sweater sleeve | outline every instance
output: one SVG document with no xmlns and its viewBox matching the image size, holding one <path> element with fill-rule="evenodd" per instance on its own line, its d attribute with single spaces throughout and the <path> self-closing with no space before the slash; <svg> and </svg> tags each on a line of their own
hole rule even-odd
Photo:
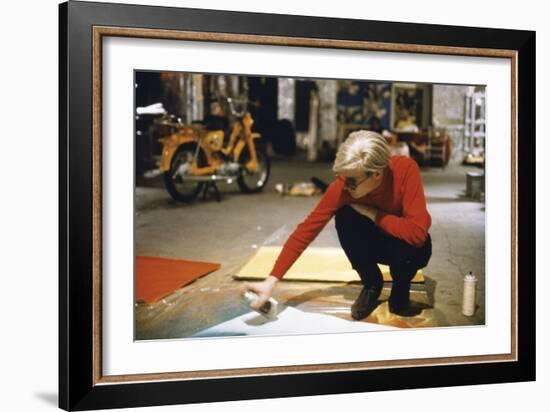
<svg viewBox="0 0 550 412">
<path fill-rule="evenodd" d="M 399 216 L 381 211 L 378 213 L 375 222 L 380 228 L 391 235 L 400 239 L 416 247 L 421 247 L 425 242 L 429 228 L 431 224 L 431 218 L 427 210 L 425 196 L 420 174 L 420 170 L 415 162 L 411 162 L 404 177 L 402 192 L 402 214 Z"/>
<path fill-rule="evenodd" d="M 341 205 L 341 197 L 343 184 L 341 180 L 337 179 L 330 184 L 325 193 L 316 206 L 310 213 L 303 222 L 298 225 L 285 243 L 275 263 L 270 275 L 281 279 L 287 271 L 307 247 L 317 236 L 336 212 Z"/>
</svg>

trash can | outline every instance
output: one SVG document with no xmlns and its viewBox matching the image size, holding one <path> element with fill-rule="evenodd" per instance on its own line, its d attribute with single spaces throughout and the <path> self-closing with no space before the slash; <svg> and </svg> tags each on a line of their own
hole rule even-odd
<svg viewBox="0 0 550 412">
<path fill-rule="evenodd" d="M 471 198 L 480 200 L 485 191 L 485 185 L 484 172 L 476 171 L 468 171 L 466 174 L 466 195 Z"/>
</svg>

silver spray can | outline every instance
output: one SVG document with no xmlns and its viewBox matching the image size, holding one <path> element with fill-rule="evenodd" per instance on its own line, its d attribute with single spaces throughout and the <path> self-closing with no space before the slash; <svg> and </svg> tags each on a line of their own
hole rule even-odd
<svg viewBox="0 0 550 412">
<path fill-rule="evenodd" d="M 255 311 L 269 319 L 275 319 L 277 316 L 277 311 L 278 303 L 275 299 L 271 298 L 263 304 L 259 309 Z M 243 293 L 243 298 L 249 307 L 258 297 L 258 295 L 251 291 L 247 291 Z"/>
<path fill-rule="evenodd" d="M 476 302 L 476 298 L 477 278 L 470 272 L 464 277 L 463 294 L 462 311 L 463 315 L 468 316 L 473 316 L 475 312 Z"/>
</svg>

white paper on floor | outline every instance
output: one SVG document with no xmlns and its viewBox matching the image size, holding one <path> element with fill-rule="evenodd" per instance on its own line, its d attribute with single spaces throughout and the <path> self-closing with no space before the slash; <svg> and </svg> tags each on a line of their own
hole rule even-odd
<svg viewBox="0 0 550 412">
<path fill-rule="evenodd" d="M 270 320 L 254 312 L 248 313 L 206 329 L 191 336 L 195 337 L 245 336 L 256 335 L 282 335 L 316 333 L 330 333 L 374 331 L 398 329 L 394 327 L 364 322 L 350 321 L 329 315 L 304 312 L 291 307 L 287 307 L 278 314 L 276 319 Z"/>
</svg>

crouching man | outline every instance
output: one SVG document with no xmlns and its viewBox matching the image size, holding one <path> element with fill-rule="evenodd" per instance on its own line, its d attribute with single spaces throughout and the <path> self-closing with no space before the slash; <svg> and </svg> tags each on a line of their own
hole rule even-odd
<svg viewBox="0 0 550 412">
<path fill-rule="evenodd" d="M 361 130 L 350 134 L 338 150 L 333 168 L 336 177 L 316 206 L 303 222 L 299 224 L 287 240 L 268 278 L 262 282 L 246 283 L 243 288 L 258 293 L 258 299 L 252 304 L 256 308 L 261 307 L 270 297 L 276 284 L 334 215 L 340 243 L 353 268 L 360 276 L 363 288 L 351 308 L 351 315 L 356 321 L 365 318 L 376 308 L 383 285 L 383 277 L 377 263 L 388 264 L 393 281 L 389 302 L 390 312 L 403 316 L 412 316 L 419 313 L 409 303 L 410 284 L 418 269 L 426 266 L 431 256 L 432 247 L 429 232 L 431 217 L 427 210 L 423 186 L 418 166 L 412 159 L 402 156 L 391 156 L 390 146 L 382 136 L 374 132 Z"/>
</svg>

